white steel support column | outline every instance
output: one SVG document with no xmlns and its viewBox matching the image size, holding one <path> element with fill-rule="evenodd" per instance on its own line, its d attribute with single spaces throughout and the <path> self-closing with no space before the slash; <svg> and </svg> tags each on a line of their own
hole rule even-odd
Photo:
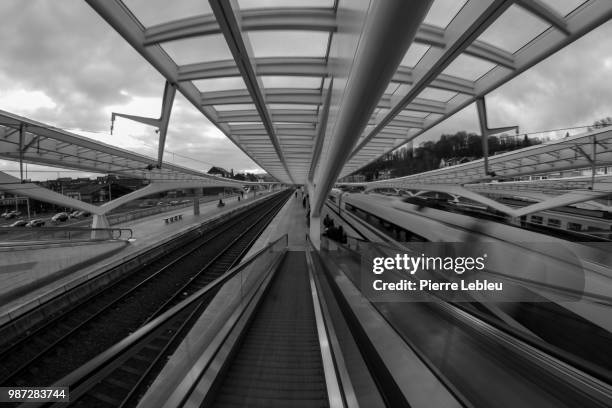
<svg viewBox="0 0 612 408">
<path fill-rule="evenodd" d="M 489 136 L 507 131 L 514 130 L 518 133 L 518 126 L 512 126 L 496 128 L 489 128 L 488 123 L 485 99 L 483 96 L 476 99 L 476 103 L 481 133 L 483 156 L 484 169 L 485 175 L 495 176 L 496 175 L 489 170 L 488 160 L 489 154 L 488 140 Z"/>
<path fill-rule="evenodd" d="M 200 213 L 200 199 L 202 195 L 202 189 L 195 189 L 195 195 L 193 201 L 193 207 L 194 215 L 199 215 Z"/>
<path fill-rule="evenodd" d="M 26 132 L 26 128 L 25 124 L 21 123 L 19 130 L 19 153 L 20 175 L 20 179 L 22 183 L 24 182 L 23 173 L 23 161 L 24 151 L 25 151 L 24 147 Z"/>
<path fill-rule="evenodd" d="M 401 0 L 389 0 L 372 2 L 361 36 L 354 63 L 348 77 L 347 82 L 332 133 L 327 156 L 325 162 L 321 164 L 314 179 L 317 183 L 316 199 L 311 210 L 312 216 L 318 217 L 326 196 L 336 181 L 352 150 L 366 126 L 370 117 L 416 34 L 418 28 L 430 7 L 432 0 L 413 1 Z"/>
<path fill-rule="evenodd" d="M 321 221 L 320 216 L 313 216 L 311 211 L 309 223 L 309 233 L 310 239 L 314 246 L 318 249 L 320 249 L 321 235 Z"/>
<path fill-rule="evenodd" d="M 148 125 L 157 127 L 159 135 L 158 154 L 157 168 L 161 168 L 167 131 L 172 108 L 176 92 L 176 87 L 166 80 L 163 95 L 161 113 L 159 118 L 150 118 L 113 112 L 111 118 L 111 135 L 113 131 L 114 123 L 116 117 L 121 117 Z"/>
<path fill-rule="evenodd" d="M 106 215 L 93 214 L 92 227 L 94 230 L 91 234 L 91 239 L 110 239 L 111 235 L 109 231 L 95 231 L 95 229 L 99 229 L 110 228 L 110 224 L 108 219 Z"/>
</svg>

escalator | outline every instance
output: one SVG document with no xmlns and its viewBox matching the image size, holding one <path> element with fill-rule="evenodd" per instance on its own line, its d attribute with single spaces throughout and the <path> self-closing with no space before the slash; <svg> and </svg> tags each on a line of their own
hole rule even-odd
<svg viewBox="0 0 612 408">
<path fill-rule="evenodd" d="M 328 397 L 309 282 L 308 271 L 304 252 L 290 252 L 286 255 L 270 285 L 268 292 L 252 319 L 231 359 L 227 364 L 224 375 L 219 379 L 212 406 L 217 407 L 236 407 L 243 406 L 272 408 L 277 407 L 328 407 Z"/>
</svg>

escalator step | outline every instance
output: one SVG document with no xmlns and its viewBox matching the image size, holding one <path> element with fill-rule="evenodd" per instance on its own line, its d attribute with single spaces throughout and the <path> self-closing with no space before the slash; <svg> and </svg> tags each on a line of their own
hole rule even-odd
<svg viewBox="0 0 612 408">
<path fill-rule="evenodd" d="M 219 387 L 213 407 L 226 407 L 248 406 L 272 408 L 277 407 L 328 407 L 326 386 L 314 316 L 305 256 L 303 252 L 288 252 L 249 328 Z"/>
</svg>

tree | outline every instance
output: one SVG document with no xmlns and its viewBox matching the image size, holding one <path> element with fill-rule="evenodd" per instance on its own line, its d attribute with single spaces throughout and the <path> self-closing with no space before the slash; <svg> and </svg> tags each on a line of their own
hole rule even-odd
<svg viewBox="0 0 612 408">
<path fill-rule="evenodd" d="M 531 146 L 531 142 L 527 134 L 525 134 L 522 143 L 522 147 L 526 147 Z"/>
</svg>

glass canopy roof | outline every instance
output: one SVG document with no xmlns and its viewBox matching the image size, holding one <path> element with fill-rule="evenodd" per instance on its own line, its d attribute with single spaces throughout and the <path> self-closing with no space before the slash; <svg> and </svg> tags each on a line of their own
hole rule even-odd
<svg viewBox="0 0 612 408">
<path fill-rule="evenodd" d="M 372 29 L 369 18 L 376 1 L 330 0 L 209 0 L 185 0 L 169 2 L 165 0 L 86 0 L 93 8 L 207 117 L 259 165 L 282 182 L 303 184 L 315 178 L 318 164 L 325 160 L 334 160 L 328 153 L 335 137 L 335 124 L 348 80 L 362 57 L 359 53 L 360 38 Z M 352 152 L 339 175 L 345 176 L 419 135 L 609 19 L 612 14 L 612 2 L 607 0 L 433 0 L 410 45 L 374 109 L 367 112 L 369 118 L 355 138 Z"/>
</svg>

